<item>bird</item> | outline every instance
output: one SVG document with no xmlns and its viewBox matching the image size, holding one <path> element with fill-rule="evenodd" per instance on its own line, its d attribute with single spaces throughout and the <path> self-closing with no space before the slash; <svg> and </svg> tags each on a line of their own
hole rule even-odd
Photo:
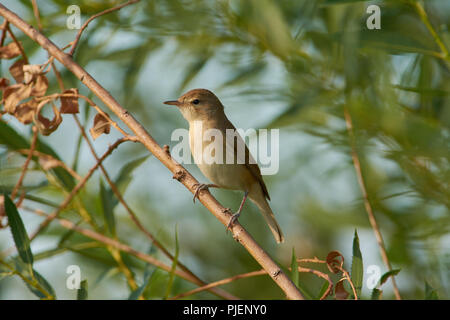
<svg viewBox="0 0 450 320">
<path fill-rule="evenodd" d="M 227 230 L 236 222 L 240 215 L 247 197 L 256 205 L 263 216 L 277 243 L 284 243 L 284 235 L 268 202 L 270 197 L 259 167 L 235 127 L 226 116 L 223 105 L 217 96 L 208 89 L 193 89 L 184 94 L 177 99 L 162 102 L 167 105 L 176 106 L 189 124 L 189 146 L 195 163 L 206 178 L 213 183 L 199 183 L 195 185 L 194 202 L 201 190 L 212 188 L 218 188 L 244 191 L 244 196 L 237 212 L 232 215 L 227 226 Z M 222 151 L 222 161 L 205 161 L 205 150 L 209 150 L 208 145 L 214 142 L 216 138 L 210 140 L 202 138 L 208 130 L 222 133 L 222 150 L 218 149 L 213 151 L 217 153 L 219 159 Z M 246 153 L 238 152 L 241 145 Z M 216 143 L 221 143 L 219 138 Z M 232 159 L 231 163 L 227 160 Z"/>
</svg>

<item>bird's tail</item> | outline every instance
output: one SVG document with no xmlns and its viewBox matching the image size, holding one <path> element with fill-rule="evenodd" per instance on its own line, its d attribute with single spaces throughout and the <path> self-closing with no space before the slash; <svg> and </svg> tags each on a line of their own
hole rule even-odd
<svg viewBox="0 0 450 320">
<path fill-rule="evenodd" d="M 254 197 L 252 198 L 250 194 L 249 197 L 252 201 L 259 209 L 266 221 L 278 244 L 279 243 L 283 243 L 284 241 L 284 236 L 279 225 L 276 220 L 273 212 L 264 196 L 261 194 L 260 196 Z"/>
</svg>

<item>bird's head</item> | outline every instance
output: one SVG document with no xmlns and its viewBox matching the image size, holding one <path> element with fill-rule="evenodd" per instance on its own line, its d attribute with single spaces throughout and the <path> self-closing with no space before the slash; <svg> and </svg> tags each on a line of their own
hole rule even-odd
<svg viewBox="0 0 450 320">
<path fill-rule="evenodd" d="M 177 106 L 185 119 L 189 122 L 196 120 L 206 120 L 213 117 L 217 114 L 223 113 L 223 105 L 214 93 L 206 89 L 195 89 L 183 94 L 178 100 L 166 101 L 165 100 L 164 104 Z"/>
</svg>

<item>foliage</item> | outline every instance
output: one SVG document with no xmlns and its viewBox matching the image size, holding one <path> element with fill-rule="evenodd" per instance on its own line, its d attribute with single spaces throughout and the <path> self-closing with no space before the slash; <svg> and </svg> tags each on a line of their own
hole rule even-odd
<svg viewBox="0 0 450 320">
<path fill-rule="evenodd" d="M 191 87 L 208 87 L 220 97 L 236 127 L 280 128 L 280 173 L 265 177 L 277 217 L 289 238 L 286 244 L 276 248 L 255 209 L 249 205 L 239 221 L 285 266 L 291 266 L 292 279 L 312 298 L 321 298 L 329 287 L 327 281 L 308 272 L 297 273 L 299 257 L 327 257 L 332 252 L 338 252 L 334 258 L 353 255 L 349 278 L 340 269 L 328 272 L 336 291 L 327 298 L 355 298 L 349 283 L 354 285 L 358 299 L 393 298 L 388 279 L 397 275 L 402 298 L 421 299 L 448 298 L 449 273 L 448 235 L 450 223 L 450 54 L 450 5 L 445 1 L 392 0 L 374 1 L 308 0 L 193 0 L 157 0 L 140 2 L 95 19 L 84 32 L 73 57 L 97 79 L 145 126 L 160 144 L 170 144 L 171 130 L 186 126 L 179 115 L 161 105 L 161 101 L 175 98 Z M 258 268 L 245 251 L 227 237 L 223 228 L 198 205 L 194 207 L 186 191 L 176 186 L 164 168 L 137 146 L 122 145 L 103 165 L 117 179 L 111 179 L 144 225 L 175 253 L 167 271 L 149 268 L 141 259 L 53 223 L 37 235 L 44 245 L 39 247 L 29 236 L 42 221 L 25 213 L 27 208 L 52 213 L 79 182 L 70 169 L 83 177 L 92 165 L 92 156 L 70 113 L 85 112 L 81 123 L 86 132 L 92 128 L 95 150 L 103 150 L 116 136 L 108 121 L 97 109 L 103 107 L 73 75 L 56 63 L 66 88 L 78 88 L 80 98 L 55 96 L 39 109 L 40 98 L 62 92 L 52 71 L 44 74 L 30 70 L 18 75 L 32 79 L 21 86 L 9 68 L 24 58 L 7 35 L 0 59 L 0 77 L 10 83 L 4 86 L 0 124 L 0 191 L 4 192 L 4 213 L 0 210 L 0 298 L 9 298 L 8 288 L 22 286 L 12 278 L 18 275 L 39 298 L 86 298 L 89 280 L 89 298 L 162 298 L 188 291 L 194 286 L 174 273 L 184 261 L 203 279 L 211 282 Z M 130 219 L 102 172 L 94 175 L 59 215 L 82 227 L 146 251 L 149 240 Z M 77 31 L 66 28 L 68 0 L 49 0 L 39 5 L 43 32 L 62 47 L 74 40 Z M 282 298 L 282 292 L 266 277 L 254 277 L 233 282 L 222 288 L 241 298 Z M 68 266 L 73 260 L 87 270 L 77 295 L 65 288 L 65 276 L 52 275 L 50 257 L 59 256 Z M 386 270 L 381 261 L 365 209 L 365 199 L 370 203 L 380 226 L 393 270 Z M 362 198 L 351 156 L 352 142 L 346 129 L 345 110 L 351 115 L 356 150 L 368 196 Z M 42 49 L 11 26 L 33 66 L 46 62 Z M 32 125 L 40 129 L 34 150 L 46 155 L 33 154 L 25 179 L 16 196 L 11 197 L 28 155 L 19 151 L 32 149 Z M 3 4 L 37 27 L 31 0 L 8 0 Z M 83 23 L 90 16 L 122 2 L 79 0 Z M 366 289 L 364 267 L 375 263 L 385 272 L 375 289 Z M 366 6 L 374 3 L 381 7 L 381 30 L 368 30 Z M 218 199 L 227 206 L 237 206 L 240 195 L 217 190 Z M 202 292 L 188 298 L 216 298 L 211 293 Z M 160 259 L 164 255 L 158 250 L 148 255 Z M 173 241 L 172 227 L 177 223 L 179 228 Z M 33 100 L 33 117 L 26 112 Z M 48 263 L 37 266 L 36 256 Z M 117 288 L 114 295 L 105 283 Z M 17 252 L 7 250 L 15 244 Z M 84 111 L 95 106 L 96 112 Z"/>
</svg>

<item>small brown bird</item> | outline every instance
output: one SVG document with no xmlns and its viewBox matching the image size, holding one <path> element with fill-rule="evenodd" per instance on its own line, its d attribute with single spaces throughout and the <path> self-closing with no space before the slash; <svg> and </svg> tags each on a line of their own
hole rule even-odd
<svg viewBox="0 0 450 320">
<path fill-rule="evenodd" d="M 201 171 L 214 184 L 200 184 L 196 186 L 196 192 L 194 196 L 194 202 L 200 190 L 212 187 L 244 191 L 244 197 L 237 212 L 230 219 L 227 229 L 237 220 L 248 196 L 260 210 L 264 217 L 277 242 L 281 243 L 285 240 L 281 230 L 267 201 L 270 198 L 258 165 L 251 155 L 245 143 L 225 114 L 223 105 L 213 92 L 205 89 L 194 89 L 184 94 L 177 100 L 164 102 L 165 104 L 177 106 L 185 119 L 189 122 L 189 144 L 195 162 Z M 205 159 L 205 153 L 209 146 L 214 140 L 205 139 L 205 132 L 211 129 L 217 129 L 222 135 L 223 147 L 220 161 L 209 163 Z M 245 148 L 245 160 L 238 152 L 239 144 Z M 233 159 L 231 164 L 227 159 Z"/>
</svg>

